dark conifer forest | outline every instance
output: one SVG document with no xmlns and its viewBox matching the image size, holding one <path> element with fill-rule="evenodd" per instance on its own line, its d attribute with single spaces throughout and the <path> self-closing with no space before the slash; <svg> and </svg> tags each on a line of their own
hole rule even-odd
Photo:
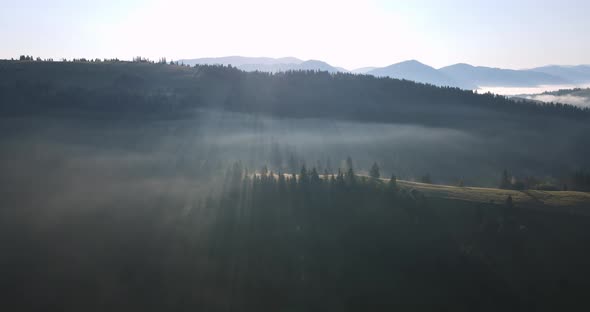
<svg viewBox="0 0 590 312">
<path fill-rule="evenodd" d="M 59 114 L 66 110 L 98 112 L 102 114 L 113 114 L 112 118 L 121 118 L 131 113 L 138 119 L 156 113 L 160 116 L 175 116 L 187 114 L 191 109 L 200 108 L 224 109 L 237 112 L 262 113 L 283 117 L 316 118 L 333 118 L 359 121 L 417 123 L 445 127 L 469 127 L 488 126 L 493 121 L 539 125 L 556 117 L 587 121 L 590 115 L 590 110 L 557 103 L 541 104 L 533 102 L 520 101 L 515 106 L 515 101 L 493 94 L 477 94 L 456 88 L 438 87 L 402 80 L 344 73 L 332 73 L 317 71 L 296 71 L 273 73 L 245 72 L 229 66 L 196 65 L 192 67 L 159 63 L 106 61 L 96 62 L 81 61 L 67 62 L 0 61 L 3 109 L 4 113 L 21 114 L 33 109 L 50 114 Z"/>
<path fill-rule="evenodd" d="M 588 310 L 585 296 L 590 288 L 590 229 L 590 110 L 569 105 L 508 99 L 502 96 L 365 75 L 316 71 L 244 72 L 230 66 L 197 65 L 190 67 L 163 59 L 156 63 L 140 57 L 131 62 L 104 60 L 43 61 L 27 56 L 14 61 L 0 61 L 0 298 L 11 311 L 415 311 L 533 311 Z"/>
<path fill-rule="evenodd" d="M 585 243 L 590 239 L 588 218 L 555 211 L 546 212 L 526 209 L 514 205 L 511 198 L 495 203 L 474 203 L 425 197 L 422 192 L 399 187 L 396 181 L 357 176 L 352 169 L 321 177 L 315 169 L 302 168 L 297 176 L 271 172 L 251 174 L 239 162 L 227 169 L 220 186 L 222 192 L 186 202 L 183 197 L 145 194 L 143 201 L 136 197 L 102 206 L 61 209 L 58 221 L 42 209 L 18 212 L 2 218 L 3 237 L 11 237 L 4 242 L 2 286 L 6 304 L 13 304 L 25 309 L 79 310 L 91 306 L 97 310 L 139 310 L 274 311 L 278 310 L 313 311 L 338 310 L 350 311 L 406 309 L 429 312 L 442 306 L 455 311 L 519 311 L 523 310 L 542 311 L 579 307 L 589 286 L 587 263 L 590 259 Z"/>
</svg>

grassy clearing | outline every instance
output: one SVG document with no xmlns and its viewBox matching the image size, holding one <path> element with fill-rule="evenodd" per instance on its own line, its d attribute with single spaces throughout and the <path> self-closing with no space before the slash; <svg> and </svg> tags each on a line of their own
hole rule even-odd
<svg viewBox="0 0 590 312">
<path fill-rule="evenodd" d="M 514 204 L 522 207 L 540 209 L 557 209 L 564 210 L 569 213 L 590 215 L 590 193 L 570 191 L 545 191 L 531 190 L 519 191 L 490 188 L 472 187 L 460 187 L 456 186 L 440 185 L 398 180 L 399 187 L 408 191 L 416 190 L 422 193 L 427 197 L 433 197 L 484 203 L 489 203 L 502 204 L 510 194 L 512 197 Z M 383 179 L 384 182 L 388 182 L 388 179 Z"/>
<path fill-rule="evenodd" d="M 489 204 L 496 204 L 500 205 L 504 204 L 508 196 L 512 196 L 514 205 L 526 208 L 556 211 L 556 209 L 572 214 L 583 215 L 590 216 L 590 193 L 585 192 L 567 191 L 550 191 L 528 190 L 518 191 L 493 188 L 473 187 L 464 187 L 445 185 L 423 183 L 404 180 L 397 180 L 397 185 L 403 190 L 409 192 L 415 190 L 427 197 L 451 200 L 457 200 Z M 297 175 L 291 174 L 284 174 L 286 178 L 298 177 Z M 321 179 L 328 179 L 330 176 L 320 175 Z M 379 179 L 384 183 L 388 183 L 390 179 Z M 369 178 L 367 175 L 357 175 L 360 177 Z M 279 177 L 276 173 L 275 178 Z M 257 173 L 254 175 L 261 175 Z"/>
</svg>

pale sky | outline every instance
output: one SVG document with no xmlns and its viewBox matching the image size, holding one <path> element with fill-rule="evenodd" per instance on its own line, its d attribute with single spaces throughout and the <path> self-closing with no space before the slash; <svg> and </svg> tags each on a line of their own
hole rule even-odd
<svg viewBox="0 0 590 312">
<path fill-rule="evenodd" d="M 559 1 L 523 0 L 470 1 L 466 0 L 437 1 L 432 0 L 396 1 L 303 0 L 297 1 L 263 0 L 218 0 L 212 1 L 164 0 L 128 1 L 114 0 L 92 1 L 61 0 L 47 1 L 12 1 L 0 0 L 0 58 L 9 58 L 24 54 L 49 58 L 112 58 L 129 59 L 137 55 L 157 59 L 162 56 L 173 59 L 236 55 L 277 57 L 292 56 L 304 59 L 317 59 L 350 69 L 367 66 L 384 66 L 413 58 L 436 68 L 460 62 L 477 65 L 510 68 L 527 68 L 549 64 L 590 64 L 590 0 L 563 0 Z"/>
</svg>

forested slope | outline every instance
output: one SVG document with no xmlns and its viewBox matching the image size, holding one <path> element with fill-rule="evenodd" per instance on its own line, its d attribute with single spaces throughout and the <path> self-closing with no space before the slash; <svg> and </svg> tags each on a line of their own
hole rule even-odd
<svg viewBox="0 0 590 312">
<path fill-rule="evenodd" d="M 61 62 L 1 61 L 0 66 L 0 92 L 3 113 L 44 112 L 54 114 L 66 111 L 78 111 L 122 114 L 131 112 L 136 116 L 144 116 L 151 113 L 181 115 L 194 108 L 213 108 L 252 113 L 257 112 L 286 117 L 299 117 L 334 118 L 365 121 L 419 123 L 441 126 L 479 127 L 501 122 L 534 124 L 538 125 L 560 117 L 577 120 L 588 120 L 589 112 L 572 106 L 548 104 L 540 105 L 524 102 L 517 103 L 504 97 L 487 94 L 481 95 L 455 88 L 443 88 L 400 80 L 352 74 L 304 71 L 271 74 L 258 72 L 246 73 L 234 68 L 207 65 L 190 67 L 162 64 L 116 62 Z"/>
</svg>

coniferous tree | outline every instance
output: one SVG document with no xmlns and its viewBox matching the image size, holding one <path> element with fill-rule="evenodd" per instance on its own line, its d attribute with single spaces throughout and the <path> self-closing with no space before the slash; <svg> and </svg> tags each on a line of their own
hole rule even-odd
<svg viewBox="0 0 590 312">
<path fill-rule="evenodd" d="M 375 180 L 380 178 L 380 172 L 379 167 L 375 161 L 370 170 L 370 177 Z"/>
<path fill-rule="evenodd" d="M 349 185 L 351 185 L 355 184 L 356 180 L 355 174 L 353 169 L 351 166 L 348 170 L 346 175 L 346 179 Z"/>
<path fill-rule="evenodd" d="M 289 169 L 292 173 L 296 173 L 299 167 L 297 162 L 293 154 L 291 154 L 289 158 L 288 164 L 289 168 Z"/>
<path fill-rule="evenodd" d="M 277 181 L 279 189 L 282 192 L 284 192 L 286 188 L 286 182 L 285 177 L 283 173 L 279 172 L 278 175 L 278 179 Z"/>
<path fill-rule="evenodd" d="M 509 174 L 507 170 L 505 168 L 502 173 L 502 175 L 499 188 L 500 187 L 502 189 L 510 189 L 511 187 L 511 183 Z"/>
<path fill-rule="evenodd" d="M 267 176 L 269 171 L 268 172 L 268 167 L 265 165 L 264 165 L 261 171 L 261 173 L 263 176 Z"/>
<path fill-rule="evenodd" d="M 344 168 L 348 171 L 352 170 L 353 168 L 353 162 L 351 157 L 349 155 L 346 160 L 346 168 Z"/>
<path fill-rule="evenodd" d="M 309 174 L 307 170 L 305 165 L 303 165 L 300 171 L 299 178 L 299 183 L 304 185 L 309 183 Z"/>
<path fill-rule="evenodd" d="M 390 179 L 388 184 L 390 188 L 395 188 L 393 189 L 397 188 L 397 179 L 395 175 L 393 173 Z"/>
<path fill-rule="evenodd" d="M 319 184 L 321 181 L 318 173 L 315 167 L 313 167 L 311 172 L 310 175 L 310 182 L 315 185 Z"/>
<path fill-rule="evenodd" d="M 336 178 L 337 184 L 341 186 L 345 184 L 345 180 L 343 172 L 342 172 L 340 168 L 338 171 L 337 180 Z"/>
</svg>

